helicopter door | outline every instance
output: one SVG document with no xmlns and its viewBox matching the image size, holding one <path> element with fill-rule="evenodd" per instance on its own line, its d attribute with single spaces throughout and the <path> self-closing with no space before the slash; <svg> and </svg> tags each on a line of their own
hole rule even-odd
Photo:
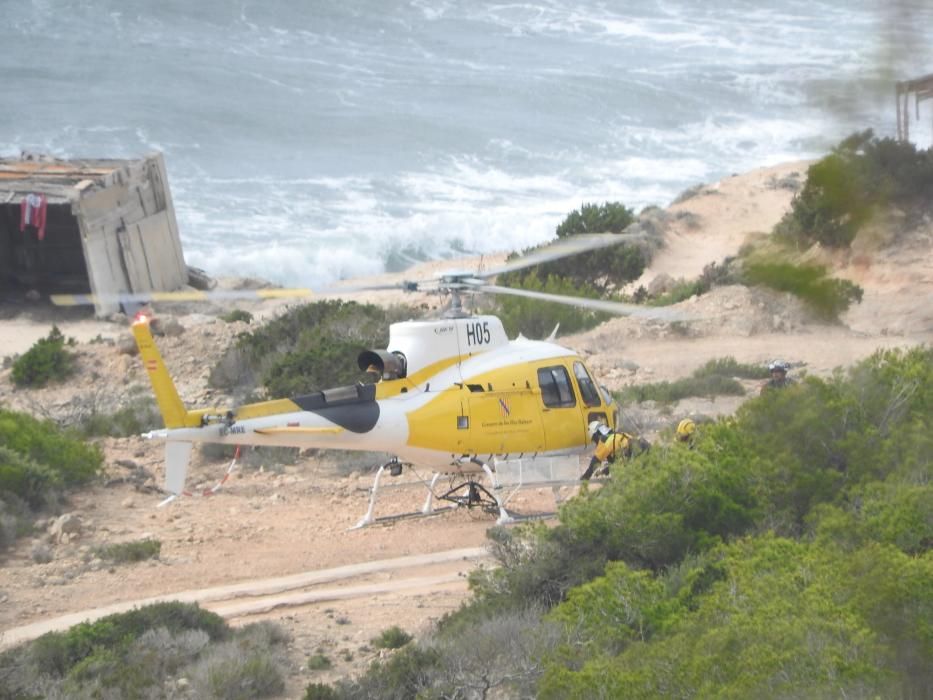
<svg viewBox="0 0 933 700">
<path fill-rule="evenodd" d="M 585 429 L 570 375 L 566 367 L 562 365 L 551 365 L 538 368 L 537 377 L 540 390 L 542 423 L 544 431 L 546 450 L 551 451 L 585 447 L 587 443 Z"/>
<path fill-rule="evenodd" d="M 482 385 L 468 385 L 470 392 L 470 416 L 472 423 L 473 451 L 481 455 L 516 455 L 539 452 L 545 449 L 544 439 L 537 402 L 537 393 L 530 389 L 506 391 L 484 391 Z"/>
<path fill-rule="evenodd" d="M 608 411 L 602 403 L 599 390 L 588 371 L 582 362 L 576 360 L 573 364 L 573 370 L 580 396 L 583 404 L 585 415 L 585 421 L 587 425 L 592 421 L 597 420 L 602 422 L 613 428 L 615 427 L 615 420 L 609 418 Z"/>
</svg>

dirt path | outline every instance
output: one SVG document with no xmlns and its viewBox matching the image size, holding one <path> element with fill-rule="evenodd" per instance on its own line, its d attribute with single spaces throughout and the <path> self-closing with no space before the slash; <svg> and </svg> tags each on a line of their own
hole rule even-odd
<svg viewBox="0 0 933 700">
<path fill-rule="evenodd" d="M 256 580 L 230 585 L 204 588 L 124 601 L 98 608 L 81 610 L 57 617 L 4 630 L 0 639 L 0 649 L 8 648 L 51 631 L 61 631 L 81 622 L 92 622 L 103 617 L 159 602 L 176 601 L 198 604 L 227 618 L 237 618 L 269 612 L 279 608 L 300 606 L 365 597 L 372 599 L 389 594 L 402 594 L 410 598 L 454 584 L 457 590 L 465 587 L 465 574 L 481 561 L 490 559 L 487 550 L 481 546 L 354 564 L 280 577 Z M 391 574 L 388 580 L 372 582 L 373 577 L 381 574 Z M 330 584 L 341 582 L 336 588 L 321 588 L 321 584 Z"/>
</svg>

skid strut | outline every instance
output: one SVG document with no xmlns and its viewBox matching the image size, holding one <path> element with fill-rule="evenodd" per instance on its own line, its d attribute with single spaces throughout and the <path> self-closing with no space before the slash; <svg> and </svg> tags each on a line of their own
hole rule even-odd
<svg viewBox="0 0 933 700">
<path fill-rule="evenodd" d="M 434 502 L 435 498 L 453 503 L 456 507 L 465 506 L 469 508 L 480 507 L 487 513 L 498 513 L 497 524 L 504 524 L 514 520 L 506 510 L 502 501 L 497 495 L 472 478 L 450 489 L 442 495 L 435 496 L 434 488 L 442 472 L 435 472 L 427 488 L 428 494 L 420 513 L 425 516 L 435 513 Z M 367 512 L 351 529 L 358 529 L 371 524 L 377 520 L 374 515 L 380 482 L 386 470 L 396 477 L 400 473 L 405 464 L 394 458 L 380 466 L 376 473 L 371 491 Z M 481 467 L 489 478 L 494 490 L 501 488 L 494 472 L 487 464 L 475 458 L 464 460 Z M 465 493 L 457 494 L 465 488 Z"/>
</svg>

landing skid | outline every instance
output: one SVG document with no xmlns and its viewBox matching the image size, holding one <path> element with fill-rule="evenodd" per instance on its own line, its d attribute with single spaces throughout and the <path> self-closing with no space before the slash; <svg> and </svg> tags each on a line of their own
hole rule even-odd
<svg viewBox="0 0 933 700">
<path fill-rule="evenodd" d="M 392 516 L 376 518 L 374 514 L 381 478 L 387 469 L 393 475 L 399 475 L 403 467 L 412 465 L 393 459 L 379 467 L 375 476 L 367 512 L 351 529 L 358 529 L 379 521 L 392 520 L 418 515 L 427 516 L 452 508 L 465 507 L 469 508 L 481 507 L 485 513 L 498 514 L 496 524 L 501 525 L 511 522 L 515 519 L 507 512 L 501 499 L 491 491 L 474 479 L 470 479 L 450 489 L 442 495 L 435 496 L 434 488 L 442 473 L 438 472 L 433 474 L 430 484 L 425 486 L 429 492 L 420 513 L 411 513 L 400 516 Z M 469 461 L 481 467 L 490 479 L 494 489 L 500 488 L 494 472 L 486 464 L 471 458 Z M 453 503 L 451 507 L 436 509 L 433 504 L 435 498 Z M 466 493 L 458 495 L 464 488 Z"/>
</svg>

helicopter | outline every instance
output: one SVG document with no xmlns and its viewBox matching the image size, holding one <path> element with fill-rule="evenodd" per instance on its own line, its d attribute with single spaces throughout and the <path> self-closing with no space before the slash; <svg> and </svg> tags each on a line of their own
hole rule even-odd
<svg viewBox="0 0 933 700">
<path fill-rule="evenodd" d="M 143 436 L 165 442 L 165 503 L 183 494 L 193 445 L 201 442 L 378 452 L 394 455 L 377 469 L 367 511 L 355 527 L 372 524 L 380 480 L 386 471 L 396 476 L 407 466 L 433 473 L 422 514 L 433 514 L 436 482 L 444 474 L 464 480 L 436 498 L 471 507 L 477 505 L 499 514 L 499 523 L 511 521 L 499 477 L 511 465 L 542 481 L 579 478 L 579 457 L 589 449 L 588 424 L 598 420 L 613 429 L 619 422 L 619 407 L 577 353 L 554 342 L 555 331 L 547 340 L 509 339 L 498 316 L 473 315 L 462 307 L 464 294 L 486 293 L 518 295 L 612 313 L 664 320 L 681 320 L 676 312 L 610 301 L 563 296 L 489 284 L 489 278 L 540 263 L 640 238 L 643 234 L 589 234 L 562 241 L 485 272 L 448 271 L 433 280 L 350 288 L 356 290 L 393 289 L 449 294 L 451 302 L 439 318 L 392 323 L 386 348 L 362 350 L 356 365 L 371 381 L 229 408 L 186 408 L 153 338 L 150 315 L 140 311 L 133 320 L 132 331 L 165 425 Z M 276 296 L 307 296 L 309 289 L 131 294 L 120 296 L 121 303 L 161 300 Z M 79 303 L 72 297 L 56 297 L 55 304 Z M 485 474 L 492 488 L 479 481 Z"/>
</svg>

